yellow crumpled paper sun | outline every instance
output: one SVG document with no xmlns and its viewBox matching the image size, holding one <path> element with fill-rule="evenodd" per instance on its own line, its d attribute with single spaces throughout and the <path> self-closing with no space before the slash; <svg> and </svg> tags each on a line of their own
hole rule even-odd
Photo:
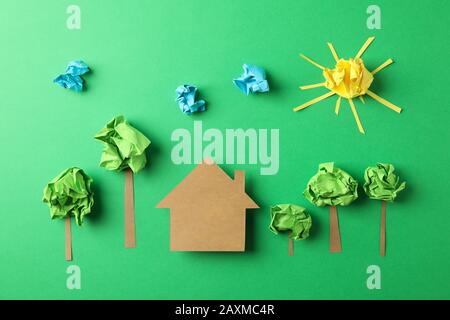
<svg viewBox="0 0 450 320">
<path fill-rule="evenodd" d="M 328 42 L 328 46 L 336 62 L 334 69 L 330 69 L 322 66 L 304 55 L 300 56 L 323 71 L 325 82 L 300 87 L 301 91 L 321 87 L 325 87 L 331 91 L 292 109 L 298 111 L 308 107 L 320 101 L 336 94 L 338 98 L 336 102 L 335 112 L 338 116 L 342 98 L 348 99 L 351 109 L 356 121 L 359 131 L 364 134 L 365 132 L 358 115 L 353 99 L 357 97 L 365 104 L 363 96 L 368 95 L 382 104 L 396 112 L 401 113 L 402 109 L 388 101 L 377 95 L 369 89 L 374 79 L 374 75 L 394 62 L 391 58 L 387 60 L 373 71 L 369 71 L 365 66 L 361 57 L 365 51 L 376 37 L 370 37 L 364 44 L 354 58 L 346 59 L 339 58 L 332 44 Z"/>
<path fill-rule="evenodd" d="M 366 94 L 373 80 L 373 76 L 365 67 L 362 59 L 358 58 L 354 59 L 350 58 L 349 60 L 340 59 L 336 64 L 334 69 L 325 68 L 322 75 L 326 78 L 325 87 L 339 95 L 340 97 L 351 98 L 357 97 Z"/>
</svg>

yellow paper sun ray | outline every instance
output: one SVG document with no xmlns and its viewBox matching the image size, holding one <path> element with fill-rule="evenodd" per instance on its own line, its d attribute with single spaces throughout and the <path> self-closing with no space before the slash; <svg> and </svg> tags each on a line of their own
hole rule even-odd
<svg viewBox="0 0 450 320">
<path fill-rule="evenodd" d="M 388 59 L 377 67 L 376 69 L 371 72 L 373 76 L 374 75 L 376 74 L 388 66 L 394 63 L 394 60 L 393 60 L 390 58 Z"/>
<path fill-rule="evenodd" d="M 388 101 L 377 95 L 373 92 L 369 90 L 367 90 L 367 95 L 368 95 L 380 103 L 384 105 L 389 108 L 398 113 L 401 113 L 402 109 Z"/>
<path fill-rule="evenodd" d="M 306 108 L 318 102 L 331 96 L 335 94 L 335 93 L 331 91 L 323 95 L 313 99 L 293 109 L 294 111 L 298 111 Z"/>
<path fill-rule="evenodd" d="M 298 87 L 302 90 L 305 90 L 321 87 L 325 86 L 325 83 L 316 83 L 318 84 L 314 84 L 302 86 Z"/>
<path fill-rule="evenodd" d="M 334 47 L 332 43 L 327 43 L 330 50 L 336 62 L 340 61 L 339 60 L 339 58 Z"/>
<path fill-rule="evenodd" d="M 300 54 L 301 57 L 317 67 L 322 70 L 326 69 L 325 68 L 311 59 L 302 54 Z"/>
<path fill-rule="evenodd" d="M 363 96 L 359 96 L 359 98 L 363 104 L 365 104 L 365 100 L 364 100 Z"/>
<path fill-rule="evenodd" d="M 352 99 L 351 98 L 347 99 L 349 100 L 350 106 L 356 121 L 359 131 L 363 134 L 365 134 L 365 132 L 358 115 L 357 111 Z"/>
<path fill-rule="evenodd" d="M 360 58 L 363 54 L 373 41 L 374 41 L 375 37 L 369 37 L 362 47 L 361 48 L 355 57 L 355 59 L 358 58 Z"/>
<path fill-rule="evenodd" d="M 339 112 L 342 98 L 343 97 L 339 96 L 336 102 L 335 112 L 337 116 L 338 114 L 339 116 Z"/>
</svg>

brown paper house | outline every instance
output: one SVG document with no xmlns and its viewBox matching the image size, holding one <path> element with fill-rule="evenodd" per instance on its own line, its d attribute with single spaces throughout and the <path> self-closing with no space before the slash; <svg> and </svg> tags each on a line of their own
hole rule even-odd
<svg viewBox="0 0 450 320">
<path fill-rule="evenodd" d="M 245 251 L 246 209 L 259 207 L 245 192 L 245 171 L 235 171 L 234 181 L 217 165 L 210 161 L 206 161 L 199 165 L 158 204 L 156 208 L 170 208 L 170 249 L 174 251 Z"/>
</svg>

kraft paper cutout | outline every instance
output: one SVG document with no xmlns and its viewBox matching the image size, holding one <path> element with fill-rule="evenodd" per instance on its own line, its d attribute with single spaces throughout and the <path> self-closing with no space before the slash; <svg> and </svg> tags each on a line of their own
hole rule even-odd
<svg viewBox="0 0 450 320">
<path fill-rule="evenodd" d="M 294 240 L 303 240 L 308 238 L 310 229 L 312 225 L 312 220 L 310 216 L 303 207 L 293 204 L 279 204 L 271 207 L 271 222 L 269 226 L 269 229 L 276 234 L 284 231 L 288 231 L 288 253 L 291 257 L 294 253 Z"/>
<path fill-rule="evenodd" d="M 327 88 L 329 92 L 303 104 L 294 108 L 293 111 L 299 111 L 336 94 L 338 98 L 336 102 L 335 111 L 336 115 L 339 114 L 342 98 L 347 99 L 359 130 L 363 135 L 365 132 L 354 104 L 353 99 L 357 97 L 365 104 L 364 97 L 366 94 L 385 106 L 398 113 L 402 112 L 401 108 L 384 99 L 371 91 L 369 89 L 374 79 L 374 75 L 394 62 L 391 58 L 387 60 L 371 72 L 367 70 L 361 57 L 366 50 L 376 37 L 370 37 L 365 43 L 354 58 L 346 60 L 339 57 L 331 43 L 327 44 L 336 62 L 335 69 L 330 69 L 326 68 L 302 54 L 300 56 L 321 70 L 326 82 L 308 85 L 300 86 L 300 90 L 305 90 L 322 87 Z"/>
<path fill-rule="evenodd" d="M 393 202 L 399 193 L 407 187 L 405 182 L 400 183 L 400 178 L 395 173 L 395 167 L 391 164 L 379 163 L 375 166 L 367 168 L 364 175 L 365 179 L 365 182 L 363 187 L 367 195 L 372 199 L 381 200 L 382 208 L 381 218 L 380 237 L 380 255 L 385 257 L 386 251 L 386 202 Z"/>
<path fill-rule="evenodd" d="M 117 116 L 107 123 L 108 124 L 95 135 L 95 139 L 99 140 L 105 145 L 101 157 L 100 166 L 108 170 L 114 170 L 118 171 L 125 170 L 125 199 L 124 203 L 125 237 L 125 248 L 136 248 L 136 243 L 134 213 L 134 194 L 133 173 L 137 173 L 145 167 L 147 163 L 146 150 L 151 143 L 147 137 L 135 128 L 122 116 Z"/>
<path fill-rule="evenodd" d="M 339 227 L 337 208 L 336 206 L 330 206 L 330 252 L 335 253 L 333 252 L 340 253 L 342 250 L 341 245 L 341 241 Z"/>
<path fill-rule="evenodd" d="M 290 238 L 290 237 L 292 233 L 292 231 L 289 231 L 288 236 L 288 254 L 289 256 L 293 256 L 294 254 L 294 242 L 292 238 Z"/>
<path fill-rule="evenodd" d="M 341 240 L 339 228 L 337 209 L 336 205 L 344 206 L 348 205 L 358 198 L 357 189 L 358 185 L 357 181 L 346 172 L 334 166 L 334 163 L 324 163 L 319 165 L 319 172 L 310 179 L 303 194 L 306 199 L 317 206 L 330 206 L 330 253 L 341 252 Z"/>
<path fill-rule="evenodd" d="M 77 225 L 81 226 L 84 220 L 84 216 L 89 214 L 94 203 L 94 195 L 91 189 L 91 185 L 93 181 L 82 169 L 74 167 L 65 170 L 48 183 L 44 189 L 43 202 L 49 204 L 51 219 L 61 219 L 65 218 L 65 238 L 66 260 L 71 261 L 72 257 L 71 231 L 70 224 L 71 216 L 74 216 Z"/>
<path fill-rule="evenodd" d="M 125 197 L 124 201 L 125 205 L 125 248 L 135 248 L 136 246 L 135 224 L 134 207 L 134 202 L 133 173 L 131 169 L 125 169 Z"/>
<path fill-rule="evenodd" d="M 382 212 L 381 217 L 380 236 L 380 256 L 385 256 L 386 254 L 386 202 L 384 201 L 382 201 Z"/>
<path fill-rule="evenodd" d="M 65 232 L 66 236 L 65 241 L 66 257 L 66 261 L 72 261 L 72 253 L 71 234 L 71 219 L 68 215 L 65 219 Z"/>
<path fill-rule="evenodd" d="M 170 250 L 177 251 L 245 251 L 246 209 L 260 208 L 245 192 L 245 172 L 236 170 L 234 180 L 229 177 L 218 165 L 208 159 L 199 165 L 190 173 L 155 207 L 160 208 L 170 208 Z"/>
</svg>

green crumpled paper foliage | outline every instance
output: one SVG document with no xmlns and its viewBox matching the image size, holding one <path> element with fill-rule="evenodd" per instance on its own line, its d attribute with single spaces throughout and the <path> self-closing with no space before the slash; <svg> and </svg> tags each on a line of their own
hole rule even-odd
<svg viewBox="0 0 450 320">
<path fill-rule="evenodd" d="M 387 164 L 379 163 L 375 166 L 367 168 L 364 175 L 365 181 L 363 188 L 366 193 L 371 199 L 382 200 L 390 202 L 394 201 L 400 191 L 404 190 L 406 187 L 406 182 L 399 183 L 400 179 L 394 172 L 396 168 L 391 164 Z"/>
<path fill-rule="evenodd" d="M 67 216 L 74 216 L 77 225 L 81 226 L 85 215 L 89 214 L 94 203 L 94 195 L 91 189 L 91 185 L 93 181 L 82 169 L 74 167 L 65 170 L 48 183 L 44 189 L 43 202 L 48 204 L 51 215 L 51 219 L 59 218 L 63 218 Z"/>
<path fill-rule="evenodd" d="M 358 182 L 346 172 L 341 169 L 334 166 L 334 163 L 324 163 L 319 165 L 319 172 L 310 179 L 303 194 L 306 199 L 317 206 L 334 206 L 339 205 L 344 206 L 349 204 L 358 198 L 358 194 L 357 190 L 358 186 Z"/>
<path fill-rule="evenodd" d="M 101 158 L 100 165 L 108 170 L 122 170 L 128 168 L 130 168 L 135 174 L 145 167 L 147 160 L 145 152 L 146 148 L 150 145 L 151 141 L 139 131 L 130 125 L 126 119 L 122 116 L 117 116 L 107 123 L 106 127 L 102 129 L 95 135 L 95 139 L 102 141 L 104 143 L 104 147 Z"/>
<path fill-rule="evenodd" d="M 301 240 L 305 239 L 309 237 L 309 232 L 312 225 L 312 221 L 311 216 L 307 213 L 303 207 L 293 204 L 279 204 L 271 207 L 271 222 L 269 227 L 271 231 L 277 234 L 282 231 L 291 231 L 288 238 L 295 240 Z"/>
</svg>

